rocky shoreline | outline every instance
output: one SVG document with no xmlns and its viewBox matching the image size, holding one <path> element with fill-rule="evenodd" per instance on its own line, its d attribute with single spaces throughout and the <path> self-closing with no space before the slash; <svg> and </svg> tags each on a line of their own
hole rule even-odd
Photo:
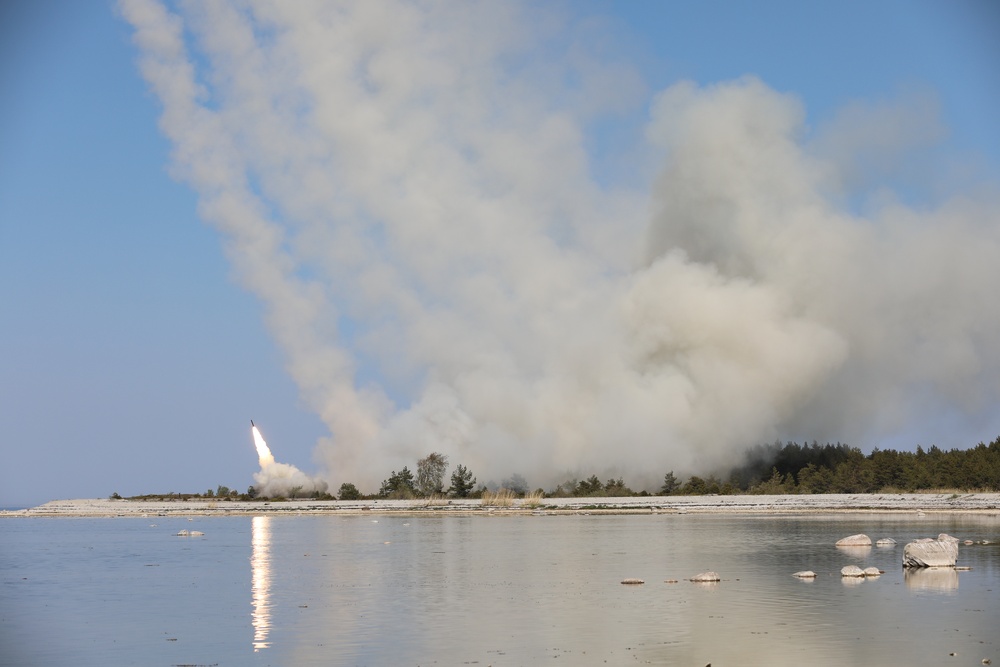
<svg viewBox="0 0 1000 667">
<path fill-rule="evenodd" d="M 55 500 L 33 508 L 13 511 L 0 511 L 0 517 L 110 517 L 308 514 L 357 515 L 366 514 L 401 515 L 592 514 L 681 514 L 686 513 L 727 514 L 906 513 L 968 513 L 1000 515 L 1000 493 L 940 493 L 936 494 L 864 494 L 673 496 L 577 498 L 546 498 L 536 501 L 514 500 L 510 506 L 484 505 L 477 499 L 446 499 L 331 501 L 305 500 L 271 501 L 233 501 L 216 499 L 144 501 L 121 499 L 93 499 Z"/>
</svg>

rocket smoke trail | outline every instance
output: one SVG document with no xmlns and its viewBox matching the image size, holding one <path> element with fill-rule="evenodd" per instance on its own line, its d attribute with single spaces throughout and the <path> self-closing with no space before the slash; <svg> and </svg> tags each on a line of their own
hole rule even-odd
<svg viewBox="0 0 1000 667">
<path fill-rule="evenodd" d="M 650 101 L 643 144 L 629 147 L 638 177 L 616 174 L 597 180 L 587 152 L 603 119 L 641 102 L 643 84 L 628 66 L 592 56 L 545 7 L 511 2 L 190 2 L 174 13 L 155 0 L 122 0 L 122 13 L 134 28 L 142 73 L 163 104 L 162 129 L 174 144 L 173 171 L 199 193 L 201 215 L 223 233 L 238 278 L 265 304 L 266 321 L 304 398 L 332 432 L 316 446 L 318 459 L 338 480 L 368 484 L 434 450 L 492 476 L 522 471 L 541 484 L 562 472 L 616 469 L 641 484 L 671 468 L 681 474 L 712 470 L 755 442 L 802 438 L 874 444 L 960 422 L 970 430 L 1000 427 L 1000 309 L 993 305 L 1000 280 L 1000 209 L 995 184 L 914 208 L 886 195 L 858 157 L 913 167 L 911 148 L 943 132 L 925 98 L 856 106 L 810 132 L 801 103 L 752 77 L 706 86 L 677 82 Z"/>
<path fill-rule="evenodd" d="M 276 462 L 271 452 L 259 430 L 251 421 L 253 440 L 259 456 L 260 471 L 254 474 L 254 487 L 261 496 L 268 497 L 286 497 L 309 496 L 315 493 L 322 494 L 327 492 L 328 486 L 323 480 L 309 476 L 294 466 L 289 464 Z"/>
</svg>

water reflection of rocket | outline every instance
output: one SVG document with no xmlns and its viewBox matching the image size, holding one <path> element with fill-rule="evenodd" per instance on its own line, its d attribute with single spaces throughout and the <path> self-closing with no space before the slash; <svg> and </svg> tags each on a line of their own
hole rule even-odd
<svg viewBox="0 0 1000 667">
<path fill-rule="evenodd" d="M 254 629 L 253 646 L 255 652 L 270 647 L 271 611 L 272 604 L 270 599 L 271 577 L 271 560 L 270 555 L 271 535 L 270 526 L 271 520 L 269 516 L 254 516 L 251 525 L 251 539 L 252 549 L 250 562 L 251 570 L 252 612 L 251 610 L 252 625 Z"/>
</svg>

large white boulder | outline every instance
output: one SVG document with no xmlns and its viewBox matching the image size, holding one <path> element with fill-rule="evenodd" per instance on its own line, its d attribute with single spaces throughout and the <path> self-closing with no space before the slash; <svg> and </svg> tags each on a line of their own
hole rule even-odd
<svg viewBox="0 0 1000 667">
<path fill-rule="evenodd" d="M 850 536 L 841 539 L 836 542 L 836 546 L 871 546 L 872 544 L 870 537 L 864 534 L 858 534 Z"/>
<path fill-rule="evenodd" d="M 842 568 L 841 573 L 842 577 L 865 577 L 865 572 L 859 567 L 855 565 L 850 565 Z"/>
<path fill-rule="evenodd" d="M 945 540 L 927 538 L 911 542 L 905 545 L 903 555 L 903 568 L 940 567 L 954 567 L 956 563 L 958 554 L 958 542 L 949 539 Z"/>
</svg>

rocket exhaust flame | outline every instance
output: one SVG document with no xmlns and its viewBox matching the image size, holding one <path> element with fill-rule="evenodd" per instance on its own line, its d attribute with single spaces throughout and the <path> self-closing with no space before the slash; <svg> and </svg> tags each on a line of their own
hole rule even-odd
<svg viewBox="0 0 1000 667">
<path fill-rule="evenodd" d="M 274 458 L 258 429 L 251 420 L 252 428 L 252 432 L 256 449 L 258 454 L 260 465 L 262 469 L 275 463 Z"/>
<path fill-rule="evenodd" d="M 325 481 L 317 477 L 313 477 L 303 472 L 293 465 L 284 463 L 276 462 L 266 442 L 251 419 L 252 432 L 261 470 L 254 474 L 255 488 L 260 495 L 266 497 L 306 497 L 319 495 L 327 492 L 328 486 Z"/>
</svg>

